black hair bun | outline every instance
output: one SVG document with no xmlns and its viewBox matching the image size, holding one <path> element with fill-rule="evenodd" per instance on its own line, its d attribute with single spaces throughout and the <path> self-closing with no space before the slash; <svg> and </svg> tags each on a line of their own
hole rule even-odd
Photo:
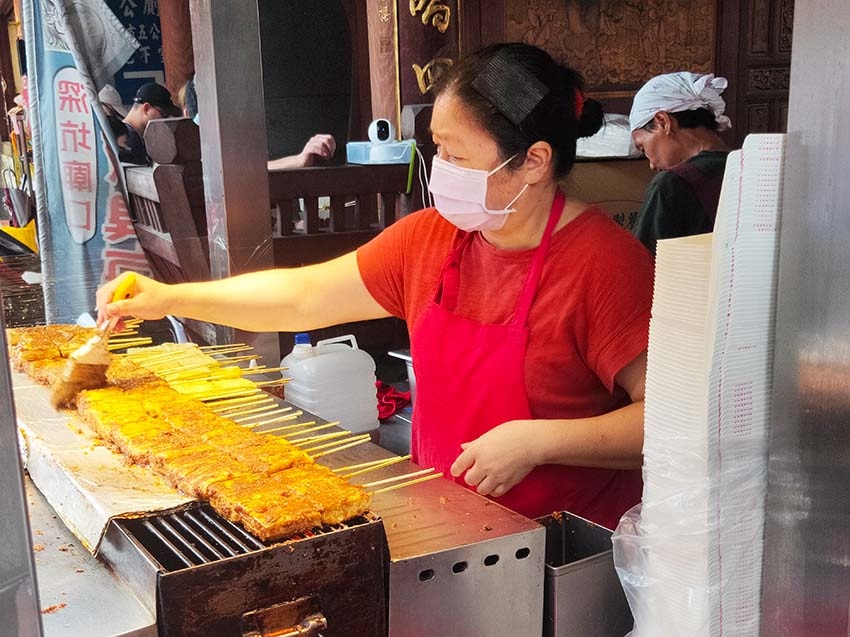
<svg viewBox="0 0 850 637">
<path fill-rule="evenodd" d="M 578 138 L 590 137 L 599 131 L 603 123 L 603 108 L 601 103 L 591 98 L 586 98 L 583 107 L 581 116 L 578 121 L 577 134 Z"/>
</svg>

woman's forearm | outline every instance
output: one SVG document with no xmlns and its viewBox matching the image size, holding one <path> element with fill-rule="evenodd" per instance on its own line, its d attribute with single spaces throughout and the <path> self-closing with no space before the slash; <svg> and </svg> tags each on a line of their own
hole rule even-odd
<svg viewBox="0 0 850 637">
<path fill-rule="evenodd" d="M 639 401 L 606 414 L 590 418 L 569 420 L 538 420 L 540 434 L 532 441 L 533 452 L 538 460 L 538 464 L 551 464 L 618 469 L 633 469 L 642 467 L 644 403 Z"/>
<path fill-rule="evenodd" d="M 303 331 L 348 322 L 384 317 L 389 315 L 370 295 L 360 277 L 356 262 L 356 257 L 353 253 L 326 263 L 300 268 L 260 271 L 217 281 L 181 284 L 169 287 L 166 293 L 166 313 L 230 326 L 249 331 Z"/>
<path fill-rule="evenodd" d="M 298 290 L 293 289 L 296 283 L 286 270 L 272 270 L 246 274 L 222 280 L 197 283 L 188 283 L 172 286 L 168 291 L 167 313 L 179 316 L 226 325 L 249 331 L 295 331 L 313 328 L 297 309 Z"/>
</svg>

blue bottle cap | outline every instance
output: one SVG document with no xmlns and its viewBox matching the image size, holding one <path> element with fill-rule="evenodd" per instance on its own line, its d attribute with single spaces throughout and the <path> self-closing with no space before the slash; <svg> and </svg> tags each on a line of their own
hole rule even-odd
<svg viewBox="0 0 850 637">
<path fill-rule="evenodd" d="M 294 339 L 294 344 L 297 345 L 305 344 L 310 345 L 311 343 L 311 338 L 309 333 L 296 333 Z"/>
</svg>

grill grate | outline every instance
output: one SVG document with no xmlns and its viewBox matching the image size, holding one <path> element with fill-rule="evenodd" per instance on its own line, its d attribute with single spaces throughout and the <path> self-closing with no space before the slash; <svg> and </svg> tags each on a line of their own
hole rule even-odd
<svg viewBox="0 0 850 637">
<path fill-rule="evenodd" d="M 172 572 L 245 554 L 271 546 L 262 542 L 237 525 L 221 517 L 206 503 L 199 506 L 172 513 L 148 518 L 116 520 L 117 524 L 129 535 L 135 538 L 165 572 Z M 358 517 L 344 524 L 319 528 L 288 538 L 287 542 L 329 533 L 368 522 L 367 517 Z"/>
</svg>

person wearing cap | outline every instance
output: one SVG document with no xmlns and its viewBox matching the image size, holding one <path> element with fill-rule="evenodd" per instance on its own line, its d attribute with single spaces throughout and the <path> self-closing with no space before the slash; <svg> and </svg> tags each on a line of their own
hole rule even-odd
<svg viewBox="0 0 850 637">
<path fill-rule="evenodd" d="M 435 206 L 402 217 L 358 250 L 319 265 L 261 271 L 215 281 L 168 285 L 138 275 L 134 298 L 110 302 L 119 279 L 102 286 L 97 295 L 99 322 L 128 315 L 151 319 L 171 314 L 258 331 L 300 332 L 343 323 L 394 316 L 407 320 L 417 383 L 410 450 L 415 462 L 530 518 L 566 510 L 611 528 L 641 497 L 644 386 L 653 272 L 652 258 L 643 246 L 603 211 L 574 198 L 559 185 L 575 163 L 577 138 L 592 135 L 602 127 L 602 105 L 584 96 L 581 76 L 531 44 L 497 44 L 462 57 L 438 79 L 430 127 L 437 148 L 429 183 Z"/>
<path fill-rule="evenodd" d="M 123 120 L 127 130 L 127 137 L 126 146 L 119 147 L 119 161 L 137 164 L 145 164 L 149 163 L 143 136 L 149 121 L 168 117 L 179 117 L 181 112 L 173 103 L 168 89 L 157 83 L 152 82 L 143 85 L 138 89 L 131 108 Z"/>
<path fill-rule="evenodd" d="M 651 168 L 660 171 L 648 186 L 634 230 L 636 237 L 655 255 L 657 240 L 712 232 L 729 148 L 718 133 L 731 127 L 730 120 L 724 115 L 725 103 L 719 94 L 727 87 L 727 80 L 713 75 L 679 72 L 656 76 L 647 82 L 635 95 L 630 115 L 630 128 L 634 143 L 648 158 Z"/>
</svg>

